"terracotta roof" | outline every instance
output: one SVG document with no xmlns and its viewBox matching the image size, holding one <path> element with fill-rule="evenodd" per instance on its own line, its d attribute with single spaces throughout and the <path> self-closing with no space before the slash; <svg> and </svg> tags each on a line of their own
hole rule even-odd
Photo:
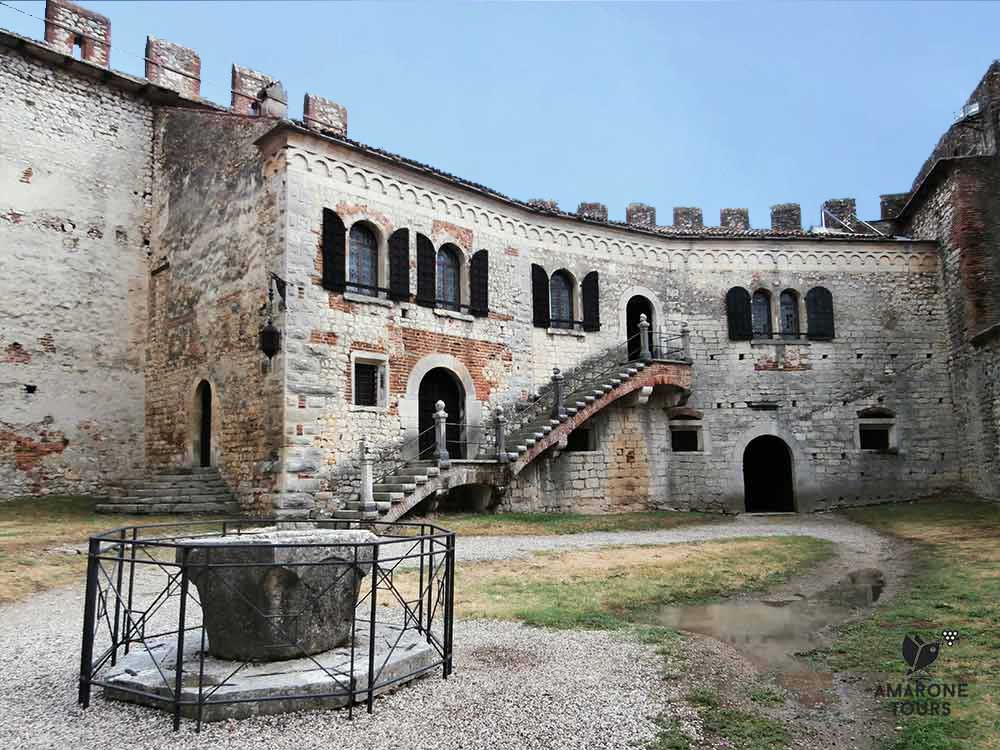
<svg viewBox="0 0 1000 750">
<path fill-rule="evenodd" d="M 885 236 L 874 233 L 853 233 L 809 230 L 787 231 L 748 228 L 744 229 L 721 227 L 684 228 L 671 226 L 659 226 L 654 229 L 612 220 L 605 221 L 583 217 L 575 213 L 558 210 L 548 210 L 508 196 L 488 187 L 457 176 L 424 163 L 358 141 L 331 131 L 307 127 L 303 122 L 295 120 L 280 120 L 273 129 L 260 138 L 258 142 L 263 141 L 273 132 L 285 128 L 340 144 L 379 158 L 429 174 L 463 188 L 472 190 L 538 215 L 562 218 L 586 224 L 622 229 L 627 231 L 667 238 L 687 239 L 708 238 L 798 240 L 828 241 L 911 242 L 916 240 Z"/>
</svg>

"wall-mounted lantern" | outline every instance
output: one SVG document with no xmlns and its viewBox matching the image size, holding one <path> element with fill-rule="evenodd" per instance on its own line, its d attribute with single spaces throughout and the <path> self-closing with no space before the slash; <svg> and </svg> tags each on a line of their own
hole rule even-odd
<svg viewBox="0 0 1000 750">
<path fill-rule="evenodd" d="M 269 277 L 267 312 L 268 316 L 266 323 L 259 332 L 259 348 L 269 361 L 281 350 L 281 331 L 274 325 L 272 314 L 275 287 L 281 299 L 279 310 L 286 310 L 286 282 L 272 272 Z"/>
</svg>

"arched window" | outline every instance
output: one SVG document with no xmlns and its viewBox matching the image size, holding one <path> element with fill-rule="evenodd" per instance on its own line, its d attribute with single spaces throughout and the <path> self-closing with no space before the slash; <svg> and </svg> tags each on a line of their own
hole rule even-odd
<svg viewBox="0 0 1000 750">
<path fill-rule="evenodd" d="M 551 301 L 550 305 L 551 313 L 551 326 L 555 328 L 572 329 L 574 321 L 573 298 L 573 283 L 572 278 L 566 270 L 559 270 L 552 274 L 550 285 Z"/>
<path fill-rule="evenodd" d="M 751 312 L 753 336 L 755 338 L 768 338 L 772 337 L 773 333 L 771 318 L 771 298 L 769 293 L 764 290 L 757 290 L 752 296 Z"/>
<path fill-rule="evenodd" d="M 458 249 L 447 243 L 439 249 L 437 256 L 436 279 L 437 286 L 436 295 L 438 305 L 443 308 L 458 311 L 460 307 L 460 255 Z"/>
<path fill-rule="evenodd" d="M 799 301 L 798 294 L 793 290 L 787 289 L 781 292 L 780 299 L 780 324 L 781 334 L 783 338 L 797 339 L 799 335 Z"/>
<path fill-rule="evenodd" d="M 359 223 L 353 226 L 350 231 L 349 256 L 349 286 L 351 291 L 370 296 L 378 296 L 378 242 L 375 234 L 369 227 Z"/>
<path fill-rule="evenodd" d="M 826 289 L 822 287 L 816 287 L 809 290 L 806 295 L 808 338 L 822 340 L 834 338 L 835 334 L 832 294 Z"/>
</svg>

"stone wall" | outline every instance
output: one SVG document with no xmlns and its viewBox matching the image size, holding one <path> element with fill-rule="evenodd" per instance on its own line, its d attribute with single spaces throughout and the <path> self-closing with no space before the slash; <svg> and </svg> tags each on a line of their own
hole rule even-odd
<svg viewBox="0 0 1000 750">
<path fill-rule="evenodd" d="M 647 505 L 739 511 L 743 506 L 742 455 L 755 434 L 776 434 L 793 451 L 797 508 L 808 510 L 918 496 L 957 483 L 955 425 L 948 381 L 945 312 L 934 244 L 837 236 L 663 238 L 526 210 L 296 128 L 272 136 L 288 162 L 289 209 L 288 270 L 301 295 L 289 317 L 289 416 L 285 428 L 289 454 L 302 457 L 289 484 L 329 505 L 354 488 L 354 468 L 361 438 L 384 449 L 415 433 L 414 390 L 429 361 L 454 368 L 475 398 L 467 410 L 473 428 L 487 423 L 496 403 L 510 404 L 548 385 L 553 367 L 568 368 L 620 345 L 626 338 L 626 304 L 635 294 L 649 298 L 654 326 L 676 333 L 687 320 L 693 333 L 694 382 L 690 404 L 703 411 L 709 448 L 701 454 L 671 455 L 667 417 L 646 407 L 632 407 L 650 443 L 642 465 L 648 465 Z M 458 245 L 467 255 L 482 248 L 490 252 L 490 318 L 475 318 L 413 305 L 328 292 L 319 287 L 322 208 L 335 208 L 348 227 L 360 220 L 377 231 L 383 252 L 387 237 L 398 228 L 410 229 L 411 291 L 416 289 L 416 232 Z M 772 292 L 775 331 L 781 290 L 797 290 L 803 331 L 806 318 L 804 296 L 811 287 L 824 286 L 834 294 L 837 335 L 832 342 L 734 342 L 727 337 L 724 297 L 736 285 Z M 579 283 L 590 270 L 600 272 L 600 332 L 544 330 L 532 325 L 530 268 L 536 262 L 550 273 L 565 268 Z M 511 492 L 510 507 L 561 507 L 578 499 L 582 507 L 609 507 L 615 496 L 609 485 L 586 487 L 598 460 L 565 453 L 527 472 Z M 390 392 L 385 408 L 352 406 L 349 385 L 351 352 L 383 355 L 388 363 Z M 875 405 L 895 411 L 898 450 L 882 453 L 859 449 L 857 412 Z M 604 481 L 635 481 L 634 466 L 615 474 L 616 439 L 630 440 L 627 426 L 608 415 L 603 449 Z M 546 488 L 567 497 L 548 498 Z M 540 481 L 528 489 L 533 471 Z"/>
<path fill-rule="evenodd" d="M 111 483 L 143 470 L 143 366 L 146 337 L 147 247 L 150 207 L 152 110 L 145 102 L 92 79 L 36 61 L 4 48 L 0 55 L 0 235 L 4 255 L 3 292 L 0 296 L 0 425 L 0 497 L 34 494 L 104 494 Z"/>
<path fill-rule="evenodd" d="M 1000 157 L 984 156 L 979 158 L 953 160 L 938 165 L 933 182 L 917 199 L 902 228 L 916 236 L 937 240 L 940 246 L 943 288 L 948 320 L 947 351 L 950 361 L 953 410 L 962 432 L 959 461 L 963 483 L 974 492 L 985 497 L 1000 498 L 1000 390 L 997 386 L 1000 371 L 1000 258 L 996 250 L 1000 230 L 1000 202 L 997 197 L 1000 186 Z"/>
<path fill-rule="evenodd" d="M 268 170 L 253 143 L 274 121 L 227 114 L 165 108 L 157 112 L 154 149 L 157 156 L 154 190 L 151 275 L 149 297 L 150 330 L 146 372 L 146 454 L 150 467 L 187 467 L 197 464 L 195 445 L 198 428 L 196 389 L 203 379 L 213 388 L 212 459 L 248 512 L 270 512 L 279 482 L 284 362 L 279 356 L 269 370 L 257 346 L 257 332 L 264 321 L 261 314 L 271 271 L 284 275 L 280 249 L 283 238 L 282 214 L 284 195 L 280 174 Z"/>
</svg>

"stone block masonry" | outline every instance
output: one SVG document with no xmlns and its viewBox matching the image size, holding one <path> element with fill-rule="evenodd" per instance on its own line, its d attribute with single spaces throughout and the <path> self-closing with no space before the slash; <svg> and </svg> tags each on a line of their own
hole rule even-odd
<svg viewBox="0 0 1000 750">
<path fill-rule="evenodd" d="M 0 434 L 0 497 L 37 494 L 104 494 L 117 479 L 143 469 L 144 371 L 147 336 L 147 244 L 150 228 L 152 107 L 141 99 L 0 46 L 0 88 L 5 92 L 0 114 L 0 236 L 4 255 L 3 292 L 0 296 Z M 49 3 L 49 15 L 66 21 L 74 6 Z M 78 14 L 80 23 L 94 18 Z"/>
</svg>

